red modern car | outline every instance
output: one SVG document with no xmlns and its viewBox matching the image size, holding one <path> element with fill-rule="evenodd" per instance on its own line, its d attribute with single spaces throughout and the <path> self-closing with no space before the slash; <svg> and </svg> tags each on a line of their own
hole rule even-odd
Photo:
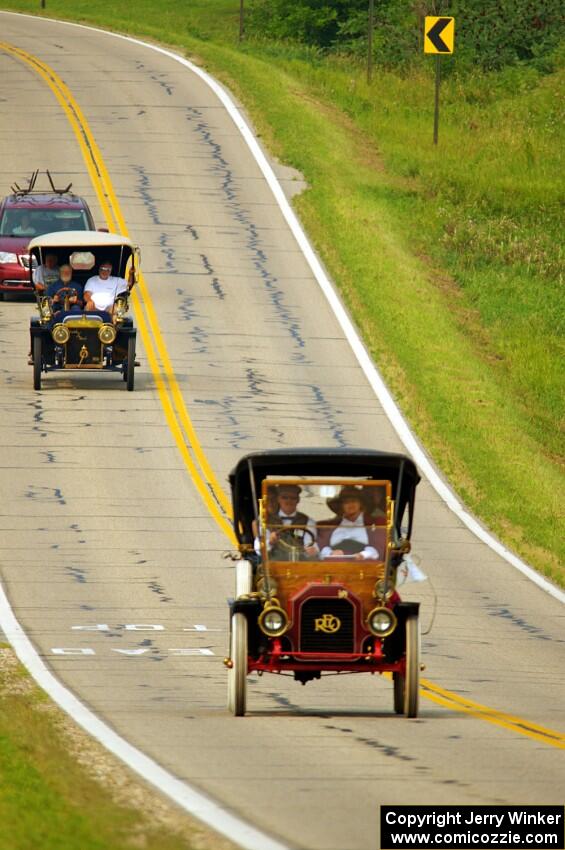
<svg viewBox="0 0 565 850">
<path fill-rule="evenodd" d="M 3 199 L 0 204 L 0 301 L 6 292 L 31 292 L 29 269 L 30 260 L 27 247 L 31 239 L 49 232 L 70 230 L 77 231 L 91 231 L 96 229 L 91 212 L 85 200 L 69 191 L 70 186 L 63 190 L 54 189 L 50 192 L 32 190 L 35 182 L 32 177 L 29 189 L 20 189 L 14 186 L 14 192 Z"/>
</svg>

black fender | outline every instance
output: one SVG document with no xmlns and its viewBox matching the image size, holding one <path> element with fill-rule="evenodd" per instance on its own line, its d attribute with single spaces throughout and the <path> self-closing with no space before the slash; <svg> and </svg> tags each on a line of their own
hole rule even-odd
<svg viewBox="0 0 565 850">
<path fill-rule="evenodd" d="M 257 597 L 245 599 L 228 599 L 230 634 L 231 632 L 231 619 L 234 614 L 241 613 L 246 617 L 248 626 L 248 652 L 250 656 L 257 657 L 266 646 L 268 640 L 258 626 L 258 619 L 263 607 L 261 602 Z"/>
<path fill-rule="evenodd" d="M 409 617 L 414 616 L 419 617 L 420 602 L 400 602 L 393 606 L 393 611 L 397 618 L 397 625 L 394 631 L 383 642 L 383 651 L 387 661 L 392 662 L 400 660 L 404 656 L 406 645 L 406 622 Z"/>
</svg>

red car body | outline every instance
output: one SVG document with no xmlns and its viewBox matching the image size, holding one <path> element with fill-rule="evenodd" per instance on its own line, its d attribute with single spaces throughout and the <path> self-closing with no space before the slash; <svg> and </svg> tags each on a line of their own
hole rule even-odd
<svg viewBox="0 0 565 850">
<path fill-rule="evenodd" d="M 84 199 L 71 193 L 51 192 L 14 193 L 5 197 L 0 204 L 0 300 L 5 292 L 32 292 L 32 285 L 30 279 L 28 245 L 32 238 L 49 232 L 71 230 L 81 230 L 90 231 L 96 229 L 90 209 Z M 29 222 L 29 228 L 21 227 Z M 21 233 L 22 229 L 31 231 Z"/>
</svg>

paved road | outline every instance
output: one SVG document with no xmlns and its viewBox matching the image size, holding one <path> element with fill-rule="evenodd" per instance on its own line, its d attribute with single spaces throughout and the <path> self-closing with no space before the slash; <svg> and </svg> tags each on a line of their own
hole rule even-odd
<svg viewBox="0 0 565 850">
<path fill-rule="evenodd" d="M 13 299 L 0 304 L 0 423 L 1 576 L 17 615 L 52 670 L 109 724 L 180 777 L 222 801 L 236 813 L 293 846 L 315 850 L 374 850 L 379 803 L 562 803 L 565 772 L 564 753 L 550 743 L 424 699 L 419 720 L 393 717 L 390 683 L 370 677 L 344 677 L 301 686 L 289 679 L 264 676 L 250 685 L 249 717 L 234 720 L 225 711 L 226 597 L 233 592 L 232 564 L 220 556 L 230 545 L 198 493 L 171 432 L 145 351 L 131 395 L 116 376 L 47 376 L 41 393 L 33 392 L 26 331 L 32 304 Z M 141 244 L 147 285 L 173 369 L 204 452 L 221 483 L 240 455 L 252 449 L 289 446 L 359 446 L 402 451 L 237 129 L 209 89 L 193 74 L 164 56 L 106 35 L 2 14 L 2 40 L 33 54 L 52 67 L 71 89 L 100 148 L 130 233 Z M 419 489 L 415 549 L 438 597 L 433 631 L 423 639 L 428 680 L 467 699 L 554 730 L 562 727 L 565 698 L 564 609 L 471 535 L 424 481 Z M 60 105 L 42 79 L 25 63 L 0 49 L 0 188 L 38 168 L 51 168 L 89 199 L 101 225 L 102 214 L 74 135 Z M 432 618 L 432 589 L 427 582 L 406 596 L 423 600 L 424 627 Z M 82 654 L 57 654 L 72 647 Z"/>
</svg>

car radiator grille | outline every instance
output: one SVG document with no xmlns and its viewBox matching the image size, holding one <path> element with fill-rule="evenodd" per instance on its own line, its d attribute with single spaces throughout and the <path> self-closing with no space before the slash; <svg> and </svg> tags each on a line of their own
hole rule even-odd
<svg viewBox="0 0 565 850">
<path fill-rule="evenodd" d="M 353 641 L 354 637 L 354 608 L 347 599 L 327 598 L 323 599 L 317 598 L 305 601 L 301 608 L 300 639 L 300 652 L 341 653 L 350 653 L 354 651 Z"/>
<path fill-rule="evenodd" d="M 74 366 L 78 365 L 91 366 L 93 365 L 102 366 L 102 346 L 98 339 L 96 330 L 89 329 L 86 333 L 73 329 L 66 347 L 66 353 L 65 360 L 66 364 Z M 81 358 L 81 351 L 85 355 Z"/>
</svg>

